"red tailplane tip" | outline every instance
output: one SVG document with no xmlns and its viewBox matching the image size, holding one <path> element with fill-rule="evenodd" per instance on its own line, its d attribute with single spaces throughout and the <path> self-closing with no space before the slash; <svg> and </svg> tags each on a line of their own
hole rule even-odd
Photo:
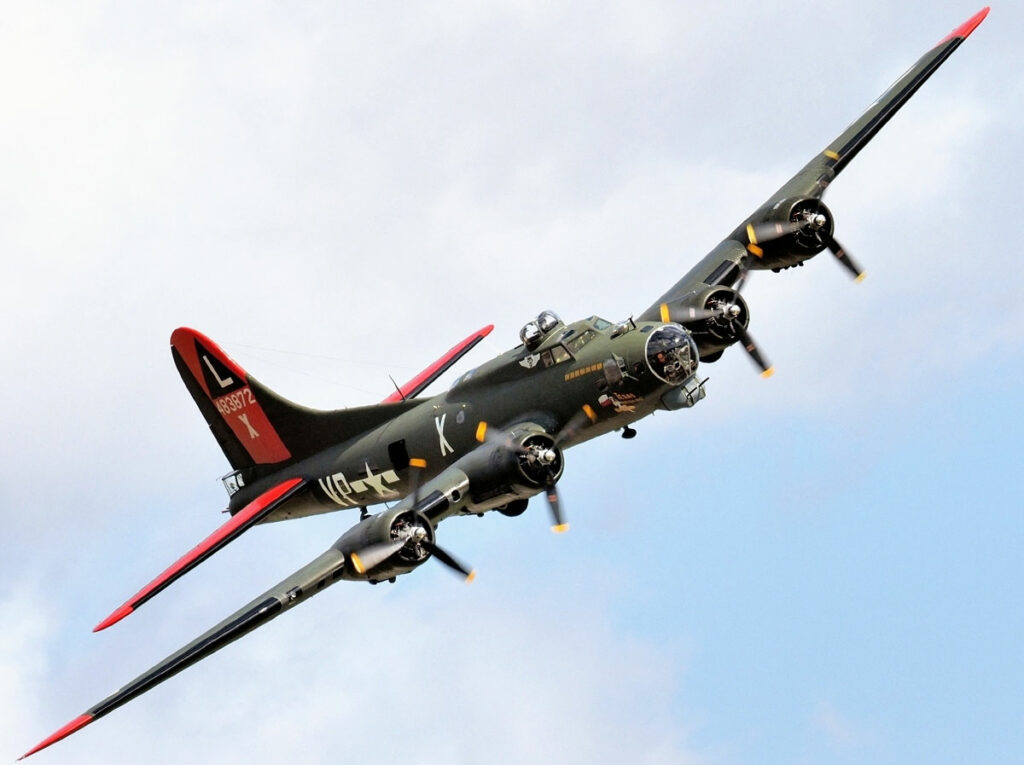
<svg viewBox="0 0 1024 765">
<path fill-rule="evenodd" d="M 92 722 L 94 718 L 89 714 L 83 714 L 72 721 L 20 757 L 19 760 L 25 759 L 35 753 L 68 736 L 76 731 Z"/>
<path fill-rule="evenodd" d="M 120 607 L 110 614 L 107 618 L 100 622 L 97 626 L 93 628 L 93 632 L 97 632 L 105 629 L 121 620 L 134 611 L 130 605 L 126 604 Z"/>
</svg>

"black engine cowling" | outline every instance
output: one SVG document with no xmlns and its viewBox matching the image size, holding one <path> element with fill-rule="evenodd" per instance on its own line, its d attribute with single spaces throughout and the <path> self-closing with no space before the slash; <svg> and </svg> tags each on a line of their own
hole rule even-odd
<svg viewBox="0 0 1024 765">
<path fill-rule="evenodd" d="M 756 269 L 780 269 L 799 264 L 824 250 L 834 232 L 834 219 L 828 207 L 819 199 L 811 197 L 794 197 L 783 200 L 770 209 L 762 219 L 753 221 L 746 229 L 747 249 L 754 257 L 748 258 L 748 267 Z"/>
<path fill-rule="evenodd" d="M 698 348 L 701 361 L 715 361 L 723 350 L 737 341 L 740 336 L 740 332 L 749 326 L 750 314 L 747 302 L 737 290 L 726 286 L 715 286 L 700 292 L 695 293 L 672 308 L 672 317 L 685 325 L 690 332 Z M 691 321 L 685 321 L 687 309 L 694 309 L 697 318 Z"/>
<path fill-rule="evenodd" d="M 351 561 L 353 553 L 358 556 L 376 550 L 387 550 L 390 546 L 395 548 L 383 561 L 367 567 L 366 572 L 360 572 L 351 564 L 345 567 L 342 577 L 346 579 L 367 579 L 373 581 L 388 579 L 411 571 L 426 561 L 431 555 L 419 542 L 424 539 L 431 544 L 435 541 L 434 527 L 426 517 L 417 512 L 397 508 L 366 518 L 347 531 L 334 545 Z"/>
<path fill-rule="evenodd" d="M 495 437 L 494 441 L 477 450 L 457 465 L 470 477 L 470 493 L 466 507 L 471 513 L 495 508 L 536 495 L 540 491 L 554 484 L 561 477 L 564 467 L 563 453 L 552 436 L 542 430 L 528 428 L 514 429 L 510 432 Z"/>
</svg>

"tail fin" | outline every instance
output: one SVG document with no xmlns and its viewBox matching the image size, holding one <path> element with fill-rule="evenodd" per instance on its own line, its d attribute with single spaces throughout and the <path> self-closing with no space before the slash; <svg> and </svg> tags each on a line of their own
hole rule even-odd
<svg viewBox="0 0 1024 765">
<path fill-rule="evenodd" d="M 179 327 L 171 336 L 172 356 L 184 382 L 233 468 L 239 470 L 269 465 L 277 469 L 380 425 L 416 404 L 412 402 L 329 411 L 319 411 L 297 405 L 281 397 L 251 377 L 210 339 L 193 329 Z M 255 473 L 272 472 L 264 469 Z"/>
<path fill-rule="evenodd" d="M 232 466 L 237 469 L 286 462 L 294 456 L 272 424 L 251 386 L 247 373 L 208 338 L 192 329 L 178 328 L 171 336 L 172 355 L 183 380 Z"/>
</svg>

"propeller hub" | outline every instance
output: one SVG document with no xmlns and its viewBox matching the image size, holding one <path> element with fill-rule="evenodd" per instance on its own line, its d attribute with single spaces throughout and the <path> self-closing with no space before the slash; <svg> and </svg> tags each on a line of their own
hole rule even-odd
<svg viewBox="0 0 1024 765">
<path fill-rule="evenodd" d="M 810 215 L 807 222 L 810 227 L 815 230 L 820 230 L 827 224 L 828 220 L 826 216 L 822 213 L 818 212 Z"/>
<path fill-rule="evenodd" d="M 519 469 L 522 476 L 533 486 L 542 486 L 554 483 L 560 477 L 563 465 L 561 451 L 555 444 L 552 438 L 546 434 L 535 433 L 530 435 L 522 442 L 518 458 Z"/>
</svg>

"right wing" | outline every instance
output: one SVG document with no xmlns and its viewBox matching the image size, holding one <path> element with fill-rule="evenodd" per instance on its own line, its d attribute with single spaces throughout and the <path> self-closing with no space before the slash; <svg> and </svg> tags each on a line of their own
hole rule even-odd
<svg viewBox="0 0 1024 765">
<path fill-rule="evenodd" d="M 128 615 L 148 600 L 242 534 L 245 530 L 258 523 L 270 513 L 293 497 L 306 483 L 300 478 L 292 478 L 281 483 L 265 492 L 250 502 L 208 537 L 174 563 L 97 625 L 92 631 L 96 632 L 105 629 Z"/>
<path fill-rule="evenodd" d="M 338 580 L 353 563 L 335 545 L 313 561 L 243 607 L 208 631 L 142 674 L 113 694 L 97 704 L 45 739 L 19 759 L 23 759 L 55 743 L 144 693 L 171 677 L 267 622 Z"/>
</svg>

